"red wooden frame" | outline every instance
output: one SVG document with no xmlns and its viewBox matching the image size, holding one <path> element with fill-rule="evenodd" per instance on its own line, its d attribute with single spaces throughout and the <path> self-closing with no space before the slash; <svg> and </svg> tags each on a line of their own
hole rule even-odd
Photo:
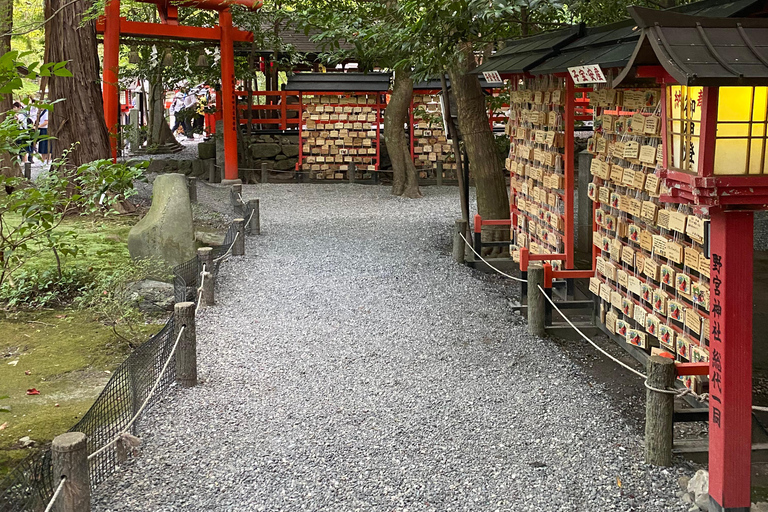
<svg viewBox="0 0 768 512">
<path fill-rule="evenodd" d="M 236 103 L 234 84 L 234 56 L 233 45 L 234 41 L 253 41 L 253 34 L 233 28 L 230 4 L 238 4 L 252 9 L 261 7 L 260 0 L 203 0 L 195 1 L 193 6 L 199 8 L 217 10 L 219 14 L 219 26 L 214 28 L 194 27 L 178 25 L 177 12 L 177 5 L 169 5 L 162 0 L 145 0 L 156 5 L 163 23 L 159 24 L 135 22 L 120 17 L 120 0 L 108 0 L 105 9 L 105 14 L 97 23 L 97 32 L 104 34 L 103 96 L 105 121 L 110 134 L 110 139 L 112 158 L 116 162 L 119 98 L 119 87 L 118 82 L 120 35 L 143 37 L 191 40 L 220 41 L 220 46 L 222 81 L 222 94 L 216 97 L 221 100 L 220 107 L 225 121 L 223 130 L 225 155 L 224 176 L 226 180 L 234 180 L 238 179 Z"/>
</svg>

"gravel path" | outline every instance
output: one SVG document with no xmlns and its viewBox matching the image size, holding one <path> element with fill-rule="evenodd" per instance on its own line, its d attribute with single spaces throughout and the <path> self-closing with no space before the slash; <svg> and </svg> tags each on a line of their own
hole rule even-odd
<svg viewBox="0 0 768 512">
<path fill-rule="evenodd" d="M 222 267 L 216 306 L 203 311 L 198 320 L 199 373 L 204 382 L 196 388 L 175 391 L 149 412 L 140 425 L 144 452 L 96 490 L 94 510 L 433 511 L 459 510 L 552 511 L 686 511 L 674 494 L 680 469 L 660 470 L 642 465 L 641 433 L 631 429 L 605 397 L 551 341 L 530 338 L 520 317 L 510 312 L 506 283 L 451 262 L 449 228 L 457 214 L 456 188 L 424 188 L 425 198 L 414 202 L 391 197 L 385 187 L 334 185 L 246 185 L 244 198 L 260 197 L 263 235 L 247 239 L 247 257 L 230 259 Z"/>
</svg>

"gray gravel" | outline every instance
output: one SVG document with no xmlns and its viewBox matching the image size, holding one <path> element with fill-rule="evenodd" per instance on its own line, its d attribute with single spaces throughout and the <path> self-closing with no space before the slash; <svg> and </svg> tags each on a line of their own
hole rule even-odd
<svg viewBox="0 0 768 512">
<path fill-rule="evenodd" d="M 686 511 L 674 492 L 682 468 L 663 470 L 642 465 L 642 433 L 632 430 L 604 396 L 551 341 L 530 338 L 520 317 L 511 312 L 503 281 L 451 263 L 449 231 L 458 210 L 455 188 L 424 188 L 425 199 L 414 201 L 391 197 L 386 187 L 335 185 L 257 185 L 244 187 L 244 198 L 260 197 L 263 236 L 248 238 L 246 258 L 232 258 L 222 266 L 216 305 L 198 316 L 199 373 L 204 382 L 194 389 L 175 390 L 140 421 L 144 452 L 96 489 L 95 510 L 411 511 L 478 510 L 538 511 Z"/>
</svg>

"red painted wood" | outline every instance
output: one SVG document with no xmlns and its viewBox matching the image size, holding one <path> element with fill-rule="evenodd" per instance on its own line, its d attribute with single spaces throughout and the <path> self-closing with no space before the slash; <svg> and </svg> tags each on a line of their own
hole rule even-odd
<svg viewBox="0 0 768 512">
<path fill-rule="evenodd" d="M 224 9 L 219 14 L 219 24 L 221 31 L 220 56 L 222 79 L 222 93 L 224 126 L 223 130 L 224 146 L 224 178 L 228 180 L 234 180 L 238 178 L 237 133 L 237 124 L 235 110 L 236 101 L 235 88 L 234 56 L 232 34 L 232 17 L 230 9 Z"/>
<path fill-rule="evenodd" d="M 752 392 L 752 318 L 753 212 L 716 210 L 711 213 L 710 326 L 710 378 L 709 453 L 709 494 L 720 506 L 727 509 L 750 506 L 751 418 Z"/>
<path fill-rule="evenodd" d="M 553 276 L 553 272 L 551 264 L 546 263 L 543 265 L 544 273 L 544 288 L 552 288 Z"/>
<path fill-rule="evenodd" d="M 220 27 L 200 27 L 177 25 L 168 25 L 153 23 L 130 21 L 125 18 L 120 18 L 120 33 L 122 36 L 143 37 L 151 37 L 161 39 L 194 40 L 211 41 L 220 41 Z M 244 42 L 253 42 L 253 33 L 237 29 L 233 29 L 232 34 L 233 41 Z M 107 20 L 101 19 L 97 21 L 97 33 L 104 33 Z"/>
<path fill-rule="evenodd" d="M 102 91 L 105 121 L 109 132 L 111 156 L 116 163 L 117 151 L 118 112 L 119 104 L 119 86 L 118 82 L 120 38 L 120 0 L 109 0 L 105 9 L 104 40 L 103 50 L 104 54 Z"/>
<path fill-rule="evenodd" d="M 662 86 L 660 99 L 661 103 L 661 142 L 663 146 L 662 157 L 662 169 L 669 169 L 668 163 L 669 161 L 668 154 L 669 145 L 667 142 L 667 108 L 666 87 Z"/>
<path fill-rule="evenodd" d="M 481 231 L 483 223 L 482 217 L 478 214 L 477 213 L 474 217 L 474 232 L 477 233 L 481 233 Z"/>
<path fill-rule="evenodd" d="M 713 87 L 704 87 L 703 92 L 701 122 L 701 132 L 699 150 L 699 162 L 698 175 L 702 177 L 714 176 L 714 163 L 715 141 L 717 122 L 718 98 L 718 89 Z"/>
<path fill-rule="evenodd" d="M 669 83 L 678 83 L 662 66 L 658 65 L 656 66 L 637 66 L 636 76 L 639 77 L 656 78 L 660 84 Z"/>
<path fill-rule="evenodd" d="M 482 221 L 483 225 L 511 226 L 511 219 L 495 219 L 493 220 L 486 220 Z"/>
<path fill-rule="evenodd" d="M 574 174 L 574 121 L 575 97 L 574 84 L 572 79 L 569 74 L 566 80 L 565 130 L 565 149 L 564 153 L 565 175 L 564 185 L 565 189 L 564 207 L 565 223 L 564 229 L 565 239 L 564 248 L 566 256 L 565 265 L 566 269 L 570 269 L 574 268 L 574 188 L 575 181 Z"/>
<path fill-rule="evenodd" d="M 520 249 L 520 270 L 523 271 L 527 272 L 528 268 L 529 258 L 528 259 L 529 253 L 529 252 L 528 248 L 523 247 L 521 248 Z"/>
<path fill-rule="evenodd" d="M 704 376 L 709 375 L 710 366 L 708 362 L 692 363 L 688 363 L 676 362 L 676 375 L 680 376 L 687 375 L 695 375 Z"/>
<path fill-rule="evenodd" d="M 552 274 L 554 278 L 558 278 L 565 279 L 570 278 L 577 279 L 590 278 L 595 276 L 595 270 L 554 270 Z"/>
<path fill-rule="evenodd" d="M 565 254 L 532 254 L 528 253 L 528 261 L 547 261 L 551 260 L 564 261 L 568 258 Z"/>
</svg>

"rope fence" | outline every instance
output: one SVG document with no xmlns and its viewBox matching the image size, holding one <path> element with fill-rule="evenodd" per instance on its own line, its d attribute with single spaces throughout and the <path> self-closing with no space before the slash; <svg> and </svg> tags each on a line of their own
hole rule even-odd
<svg viewBox="0 0 768 512">
<path fill-rule="evenodd" d="M 708 401 L 709 395 L 708 393 L 699 394 L 688 388 L 678 389 L 662 389 L 651 386 L 648 382 L 646 375 L 621 361 L 603 349 L 581 331 L 560 309 L 539 284 L 538 289 L 553 308 L 569 325 L 575 331 L 586 341 L 607 358 L 639 377 L 644 379 L 644 385 L 647 389 L 659 393 L 673 395 L 677 398 L 681 398 L 686 396 L 690 396 L 699 401 L 704 403 Z M 527 280 L 510 275 L 500 270 L 490 263 L 480 255 L 462 233 L 456 233 L 479 259 L 495 272 L 507 278 L 520 282 L 527 283 Z M 751 410 L 763 412 L 768 412 L 768 406 L 757 406 L 753 405 Z"/>
<path fill-rule="evenodd" d="M 177 365 L 172 364 L 186 328 L 182 326 L 176 331 L 175 319 L 172 315 L 159 332 L 137 347 L 115 371 L 91 407 L 69 431 L 83 433 L 86 437 L 89 479 L 91 488 L 104 481 L 118 466 L 118 450 L 110 450 L 114 445 L 135 435 L 136 423 L 143 413 L 177 382 Z M 49 510 L 61 494 L 66 479 L 56 481 L 52 468 L 52 452 L 49 446 L 26 457 L 0 481 L 0 509 L 4 512 L 22 512 L 34 510 Z M 222 245 L 211 249 L 212 269 L 196 257 L 173 268 L 174 299 L 176 303 L 200 301 L 199 293 L 206 276 L 215 281 L 222 260 L 232 252 L 232 246 L 240 235 L 231 224 Z"/>
</svg>

